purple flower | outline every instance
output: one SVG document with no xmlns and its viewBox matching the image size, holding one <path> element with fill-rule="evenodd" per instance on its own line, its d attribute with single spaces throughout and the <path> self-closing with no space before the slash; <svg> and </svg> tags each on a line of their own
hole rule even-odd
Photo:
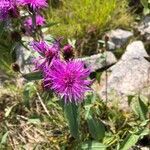
<svg viewBox="0 0 150 150">
<path fill-rule="evenodd" d="M 23 5 L 27 5 L 34 9 L 38 8 L 39 9 L 45 7 L 47 7 L 48 4 L 47 4 L 46 0 L 17 0 L 19 4 L 25 6 Z"/>
<path fill-rule="evenodd" d="M 69 102 L 73 102 L 77 103 L 82 101 L 84 97 L 85 92 L 91 90 L 90 86 L 92 82 L 88 80 L 87 79 L 90 74 L 90 70 L 85 68 L 84 67 L 84 63 L 83 63 L 80 61 L 76 61 L 74 60 L 66 62 L 63 62 L 59 60 L 55 60 L 50 68 L 45 68 L 44 73 L 44 86 L 46 89 L 50 89 L 52 90 L 62 98 L 65 102 L 65 103 Z"/>
<path fill-rule="evenodd" d="M 36 51 L 40 54 L 42 55 L 40 56 L 34 60 L 34 62 L 36 69 L 43 70 L 44 67 L 52 65 L 53 60 L 55 59 L 59 59 L 60 44 L 59 41 L 55 41 L 52 45 L 48 45 L 45 41 L 41 41 L 39 42 L 35 41 L 31 43 L 31 45 L 35 51 Z"/>
<path fill-rule="evenodd" d="M 43 26 L 45 23 L 45 18 L 44 17 L 40 15 L 36 15 L 35 20 L 36 26 Z M 27 20 L 24 21 L 24 25 L 29 27 L 30 29 L 32 27 L 33 21 L 32 23 L 32 19 L 33 18 L 29 17 L 25 19 Z"/>
<path fill-rule="evenodd" d="M 31 46 L 32 46 L 34 50 L 43 55 L 44 55 L 46 51 L 47 51 L 49 46 L 48 45 L 45 41 L 41 41 L 37 42 L 38 41 L 33 41 L 32 43 L 31 41 Z"/>
<path fill-rule="evenodd" d="M 31 17 L 29 17 L 25 19 L 24 23 L 24 27 L 27 34 L 31 34 L 33 29 L 33 21 Z M 44 17 L 40 15 L 36 15 L 35 20 L 35 26 L 43 26 L 45 23 L 45 18 Z"/>
<path fill-rule="evenodd" d="M 17 8 L 16 4 L 14 0 L 1 0 L 0 3 L 0 20 L 6 20 L 9 16 L 10 12 L 14 12 L 12 13 L 16 12 Z"/>
</svg>

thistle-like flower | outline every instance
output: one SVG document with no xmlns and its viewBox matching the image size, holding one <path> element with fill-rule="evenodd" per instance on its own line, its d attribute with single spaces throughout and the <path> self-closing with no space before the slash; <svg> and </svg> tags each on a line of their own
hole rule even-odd
<svg viewBox="0 0 150 150">
<path fill-rule="evenodd" d="M 44 67 L 52 65 L 53 60 L 55 59 L 59 59 L 60 44 L 59 41 L 55 41 L 52 45 L 49 45 L 44 41 L 37 42 L 35 41 L 31 43 L 31 45 L 35 51 L 36 51 L 42 56 L 40 56 L 33 61 L 36 67 L 36 69 L 43 70 Z"/>
<path fill-rule="evenodd" d="M 17 9 L 17 8 L 16 4 L 14 0 L 0 0 L 0 20 L 2 20 L 2 21 L 7 19 L 9 16 L 11 11 L 11 15 L 14 16 L 18 15 L 17 13 L 16 15 Z"/>
<path fill-rule="evenodd" d="M 24 24 L 25 25 L 23 25 L 27 35 L 28 33 L 30 35 L 31 34 L 33 30 L 33 25 L 34 23 L 32 18 L 30 17 L 29 17 L 25 19 Z M 45 18 L 44 17 L 40 15 L 36 15 L 35 20 L 35 25 L 34 26 L 39 27 L 43 26 L 45 23 Z"/>
<path fill-rule="evenodd" d="M 17 0 L 19 4 L 25 6 L 26 5 L 31 7 L 29 8 L 35 9 L 39 9 L 45 7 L 47 7 L 48 4 L 47 4 L 46 0 Z"/>
<path fill-rule="evenodd" d="M 80 61 L 75 61 L 75 60 L 64 62 L 63 62 L 59 60 L 55 60 L 50 68 L 46 67 L 44 70 L 44 86 L 46 89 L 50 89 L 54 91 L 58 96 L 63 99 L 65 103 L 70 102 L 76 103 L 76 104 L 82 101 L 84 97 L 85 92 L 91 90 L 90 86 L 92 82 L 89 80 L 87 80 L 87 79 L 90 74 L 90 70 L 86 68 L 84 68 L 84 63 Z"/>
</svg>

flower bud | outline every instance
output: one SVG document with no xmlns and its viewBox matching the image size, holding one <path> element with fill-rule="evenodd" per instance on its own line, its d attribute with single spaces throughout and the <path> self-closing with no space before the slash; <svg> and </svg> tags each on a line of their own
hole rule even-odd
<svg viewBox="0 0 150 150">
<path fill-rule="evenodd" d="M 69 43 L 68 45 L 64 46 L 63 51 L 63 56 L 65 60 L 69 60 L 69 59 L 74 57 L 73 48 Z"/>
<path fill-rule="evenodd" d="M 20 68 L 18 64 L 14 63 L 12 65 L 12 70 L 16 72 L 20 72 Z"/>
<path fill-rule="evenodd" d="M 107 35 L 105 35 L 105 42 L 108 42 L 109 40 L 109 36 Z"/>
</svg>

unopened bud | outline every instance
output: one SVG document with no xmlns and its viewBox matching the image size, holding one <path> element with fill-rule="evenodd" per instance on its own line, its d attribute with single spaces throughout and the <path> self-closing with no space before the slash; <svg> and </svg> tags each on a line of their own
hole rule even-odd
<svg viewBox="0 0 150 150">
<path fill-rule="evenodd" d="M 65 60 L 69 60 L 69 59 L 74 57 L 73 47 L 69 44 L 65 46 L 64 45 L 63 52 L 63 56 Z"/>
<path fill-rule="evenodd" d="M 12 65 L 12 70 L 16 72 L 20 72 L 20 68 L 18 64 L 14 63 Z"/>
<path fill-rule="evenodd" d="M 109 40 L 109 36 L 107 35 L 105 35 L 105 42 L 108 42 Z"/>
</svg>

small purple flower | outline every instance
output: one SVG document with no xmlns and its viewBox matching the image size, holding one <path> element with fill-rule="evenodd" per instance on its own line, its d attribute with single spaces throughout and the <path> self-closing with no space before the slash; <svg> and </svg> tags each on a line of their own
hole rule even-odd
<svg viewBox="0 0 150 150">
<path fill-rule="evenodd" d="M 44 17 L 40 15 L 36 15 L 35 20 L 36 26 L 43 26 L 45 23 L 45 18 Z M 24 25 L 29 27 L 30 29 L 32 27 L 33 21 L 32 23 L 32 19 L 33 18 L 29 17 L 25 19 L 27 20 L 24 21 Z"/>
<path fill-rule="evenodd" d="M 33 21 L 31 17 L 29 17 L 25 19 L 24 23 L 24 27 L 27 34 L 31 34 L 33 30 Z M 39 27 L 44 25 L 45 23 L 45 18 L 44 17 L 40 15 L 36 15 L 35 20 L 35 26 L 39 26 Z"/>
<path fill-rule="evenodd" d="M 31 42 L 31 45 L 34 50 L 43 55 L 44 55 L 46 51 L 47 51 L 49 46 L 48 45 L 45 41 L 41 41 L 37 42 L 38 41 L 35 41 Z"/>
<path fill-rule="evenodd" d="M 91 90 L 90 86 L 92 82 L 88 80 L 87 79 L 90 74 L 90 70 L 86 68 L 84 68 L 84 63 L 80 61 L 76 61 L 74 60 L 66 62 L 63 62 L 59 60 L 55 60 L 50 68 L 45 68 L 44 73 L 44 86 L 46 89 L 50 89 L 52 90 L 63 99 L 65 103 L 69 102 L 73 102 L 78 103 L 82 101 L 84 97 L 85 92 Z"/>
<path fill-rule="evenodd" d="M 19 4 L 25 6 L 23 5 L 27 5 L 34 9 L 37 9 L 35 8 L 39 9 L 45 7 L 47 7 L 48 4 L 47 4 L 46 0 L 17 0 Z"/>
<path fill-rule="evenodd" d="M 53 60 L 55 59 L 59 59 L 60 44 L 59 41 L 55 41 L 52 45 L 48 45 L 45 41 L 41 41 L 39 42 L 35 41 L 31 43 L 31 45 L 35 51 L 36 51 L 42 56 L 40 56 L 34 60 L 34 62 L 36 69 L 43 70 L 43 68 L 47 66 L 52 65 Z"/>
</svg>

